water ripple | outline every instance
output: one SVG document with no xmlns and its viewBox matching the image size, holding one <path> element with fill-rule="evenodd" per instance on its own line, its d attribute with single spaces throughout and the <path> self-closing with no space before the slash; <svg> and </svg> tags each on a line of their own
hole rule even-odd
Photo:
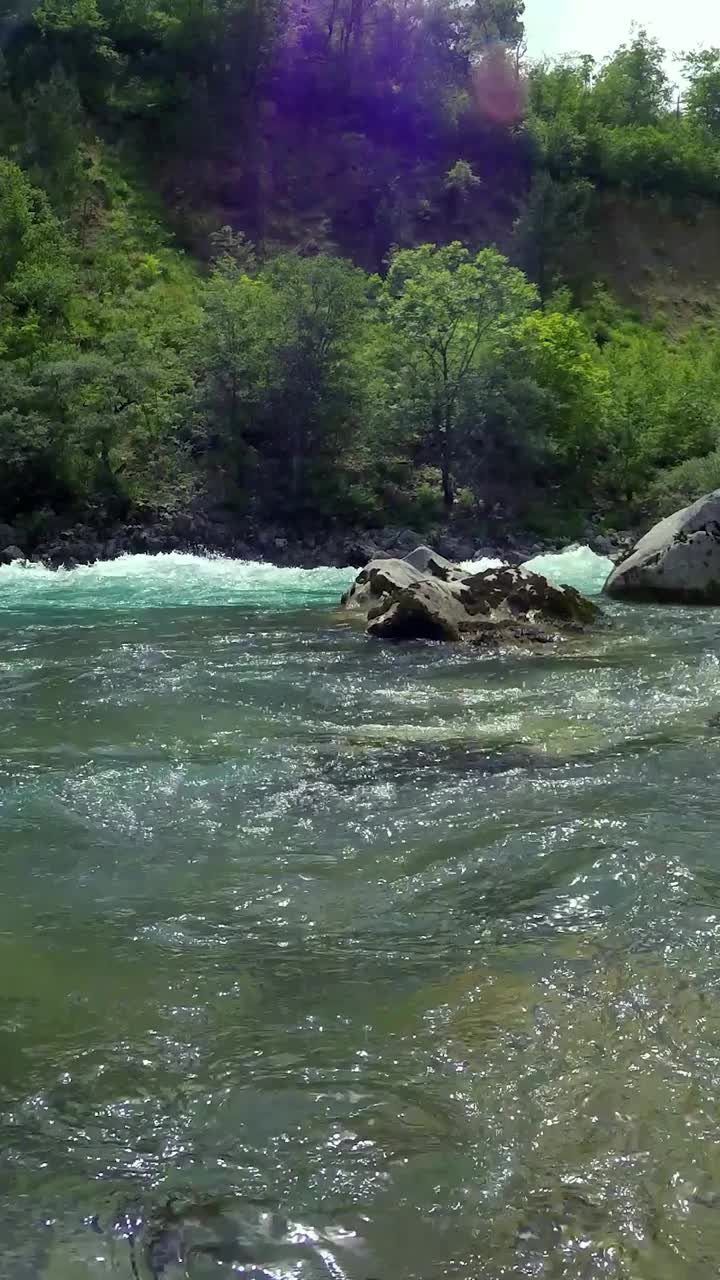
<svg viewBox="0 0 720 1280">
<path fill-rule="evenodd" d="M 2 569 L 0 817 L 4 892 L 0 901 L 0 1276 L 5 1280 L 193 1280 L 244 1275 L 262 1280 L 494 1280 L 510 1276 L 674 1280 L 715 1275 L 720 1238 L 717 1097 L 720 1080 L 719 668 L 714 611 L 609 608 L 612 625 L 541 660 L 484 658 L 459 646 L 374 646 L 332 612 L 343 571 L 282 571 L 190 557 L 138 558 L 61 574 L 25 568 Z"/>
</svg>

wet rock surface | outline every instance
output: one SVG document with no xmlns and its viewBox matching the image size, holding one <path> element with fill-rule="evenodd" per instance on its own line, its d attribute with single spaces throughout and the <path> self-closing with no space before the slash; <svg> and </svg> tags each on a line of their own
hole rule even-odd
<svg viewBox="0 0 720 1280">
<path fill-rule="evenodd" d="M 605 588 L 606 594 L 618 598 L 688 604 L 720 604 L 720 489 L 707 495 L 691 506 L 677 512 L 654 526 L 637 544 L 627 558 L 621 562 L 610 576 Z"/>
<path fill-rule="evenodd" d="M 398 640 L 421 639 L 456 642 L 463 640 L 485 647 L 513 645 L 532 646 L 552 643 L 567 631 L 581 631 L 601 617 L 599 608 L 571 587 L 551 585 L 543 576 L 506 565 L 473 574 L 433 554 L 429 548 L 420 547 L 404 559 L 374 559 L 361 572 L 342 600 L 343 607 L 357 611 L 367 619 L 367 634 L 379 639 Z"/>
</svg>

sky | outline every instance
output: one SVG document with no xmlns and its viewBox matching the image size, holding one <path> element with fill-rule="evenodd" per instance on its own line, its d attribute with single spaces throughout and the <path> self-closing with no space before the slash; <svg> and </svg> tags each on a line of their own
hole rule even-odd
<svg viewBox="0 0 720 1280">
<path fill-rule="evenodd" d="M 632 20 L 645 27 L 671 52 L 680 52 L 700 46 L 720 45 L 720 0 L 527 0 L 524 19 L 530 57 L 580 52 L 590 53 L 599 58 L 611 51 L 627 37 Z"/>
</svg>

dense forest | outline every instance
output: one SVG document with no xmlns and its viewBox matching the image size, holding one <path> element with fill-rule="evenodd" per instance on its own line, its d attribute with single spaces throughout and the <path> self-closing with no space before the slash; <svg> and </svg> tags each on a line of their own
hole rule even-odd
<svg viewBox="0 0 720 1280">
<path fill-rule="evenodd" d="M 542 533 L 569 531 L 586 519 L 615 526 L 663 511 L 720 483 L 720 278 L 682 323 L 661 305 L 633 307 L 599 268 L 595 246 L 611 201 L 640 201 L 671 216 L 691 245 L 700 211 L 720 204 L 720 49 L 687 53 L 681 95 L 668 81 L 665 52 L 641 29 L 601 65 L 586 56 L 535 66 L 526 58 L 519 0 L 42 0 L 33 7 L 2 7 L 0 86 L 0 519 L 38 540 L 47 525 L 80 520 L 100 526 L 215 502 L 249 520 L 281 520 L 291 527 L 484 520 L 494 512 Z"/>
</svg>

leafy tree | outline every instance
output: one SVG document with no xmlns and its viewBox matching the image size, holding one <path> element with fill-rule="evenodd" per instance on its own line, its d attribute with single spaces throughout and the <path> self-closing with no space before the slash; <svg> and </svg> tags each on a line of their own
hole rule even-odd
<svg viewBox="0 0 720 1280">
<path fill-rule="evenodd" d="M 17 268 L 34 250 L 40 242 L 44 228 L 52 224 L 52 218 L 46 201 L 40 192 L 34 189 L 26 174 L 13 162 L 3 158 L 0 162 L 0 281 L 7 282 Z"/>
<path fill-rule="evenodd" d="M 455 194 L 458 199 L 462 201 L 467 199 L 481 188 L 483 184 L 481 179 L 476 175 L 468 161 L 461 159 L 455 162 L 448 170 L 445 176 L 444 183 L 446 191 Z"/>
<path fill-rule="evenodd" d="M 281 317 L 275 293 L 266 279 L 252 278 L 238 270 L 232 260 L 221 260 L 204 289 L 204 317 L 197 349 L 197 408 L 207 448 L 225 448 L 236 467 L 248 459 L 251 429 L 256 422 L 270 392 L 274 359 L 280 336 Z"/>
<path fill-rule="evenodd" d="M 447 508 L 452 506 L 455 494 L 456 431 L 460 399 L 481 358 L 483 341 L 508 329 L 536 303 L 536 292 L 521 273 L 494 249 L 483 250 L 474 257 L 458 242 L 445 247 L 429 245 L 396 253 L 391 263 L 383 298 L 385 319 L 400 346 L 399 389 L 413 411 L 420 414 L 426 436 L 432 441 L 442 476 L 443 497 Z"/>
<path fill-rule="evenodd" d="M 230 225 L 224 225 L 216 231 L 211 233 L 209 237 L 214 267 L 228 275 L 232 275 L 234 271 L 241 271 L 251 275 L 257 270 L 257 258 L 254 249 L 242 232 L 234 231 Z"/>
<path fill-rule="evenodd" d="M 576 316 L 557 311 L 536 312 L 525 318 L 516 331 L 514 349 L 518 369 L 524 377 L 532 379 L 542 393 L 542 403 L 538 404 L 532 427 L 533 433 L 541 438 L 545 454 L 545 468 L 553 477 L 556 484 L 564 482 L 571 491 L 591 487 L 597 470 L 603 463 L 607 437 L 606 423 L 610 405 L 610 381 L 607 369 L 602 364 L 594 347 Z"/>
<path fill-rule="evenodd" d="M 674 467 L 692 457 L 707 454 L 720 438 L 720 418 L 717 407 L 720 390 L 720 352 L 716 341 L 709 344 L 705 335 L 691 333 L 680 343 L 672 344 L 661 334 L 637 327 L 624 335 L 622 340 L 606 343 L 601 354 L 613 388 L 609 426 L 612 461 L 612 483 L 618 496 L 625 501 L 635 500 L 648 489 L 657 471 Z"/>
<path fill-rule="evenodd" d="M 42 192 L 33 187 L 26 175 L 11 161 L 0 159 L 0 309 L 0 349 L 11 355 L 29 354 L 60 334 L 67 328 L 71 296 L 76 280 L 68 243 Z"/>
<path fill-rule="evenodd" d="M 627 44 L 621 46 L 603 66 L 596 79 L 593 90 L 593 99 L 600 118 L 606 123 L 613 125 L 651 125 L 657 123 L 670 104 L 671 89 L 665 68 L 666 52 L 655 38 L 649 36 L 645 28 L 637 28 Z"/>
<path fill-rule="evenodd" d="M 359 428 L 358 408 L 361 396 L 356 355 L 364 325 L 367 284 L 365 274 L 342 260 L 322 256 L 303 258 L 284 254 L 269 264 L 263 275 L 275 292 L 282 320 L 274 355 L 273 380 L 264 430 L 264 448 L 275 461 L 277 486 L 286 492 L 291 508 L 308 510 L 323 497 L 323 489 L 333 489 L 332 472 L 342 475 L 342 450 L 348 447 L 348 429 Z"/>
<path fill-rule="evenodd" d="M 595 115 L 592 103 L 592 88 L 596 67 L 594 59 L 588 56 L 578 57 L 564 57 L 554 61 L 546 60 L 532 65 L 528 78 L 528 107 L 530 120 L 572 119 L 583 129 Z"/>
<path fill-rule="evenodd" d="M 717 90 L 716 62 L 712 50 L 685 57 L 689 83 L 684 115 L 672 109 L 672 91 L 665 68 L 665 51 L 641 29 L 598 70 L 590 57 L 536 65 L 530 72 L 526 130 L 536 149 L 534 185 L 539 185 L 544 171 L 555 181 L 564 185 L 574 180 L 646 193 L 658 191 L 676 196 L 688 194 L 716 197 L 720 192 L 720 177 L 713 142 L 713 95 Z"/>
<path fill-rule="evenodd" d="M 72 33 L 74 37 L 80 32 L 101 32 L 105 25 L 97 7 L 96 0 L 42 0 L 34 11 L 34 20 L 42 33 L 46 35 L 53 33 Z"/>
<path fill-rule="evenodd" d="M 60 65 L 55 65 L 47 81 L 42 82 L 29 92 L 23 103 L 25 113 L 25 140 L 22 150 L 23 163 L 31 176 L 47 193 L 54 209 L 69 215 L 80 209 L 88 183 L 87 170 L 81 150 L 82 132 L 82 109 L 76 81 L 68 76 Z"/>
<path fill-rule="evenodd" d="M 76 81 L 81 100 L 91 109 L 102 113 L 118 68 L 118 56 L 107 31 L 107 25 L 97 6 L 97 0 L 41 0 L 33 12 L 33 24 L 40 36 L 40 40 L 27 40 L 17 71 L 18 83 L 22 81 L 22 88 L 29 88 L 48 79 L 57 65 Z"/>
<path fill-rule="evenodd" d="M 597 494 L 597 479 L 607 454 L 609 398 L 609 375 L 576 313 L 554 308 L 530 312 L 488 349 L 484 361 L 466 387 L 460 406 L 461 465 L 464 484 L 481 504 L 485 495 L 502 496 L 505 505 L 522 519 L 541 493 L 551 489 L 576 510 L 588 510 Z"/>
<path fill-rule="evenodd" d="M 523 209 L 514 226 L 515 245 L 519 260 L 524 269 L 537 284 L 541 300 L 546 301 L 562 276 L 572 265 L 572 260 L 585 243 L 588 233 L 588 220 L 594 189 L 592 184 L 585 178 L 574 178 L 561 182 L 555 179 L 545 170 L 540 170 L 533 179 Z"/>
<path fill-rule="evenodd" d="M 81 508 L 97 502 L 108 511 L 125 509 L 129 501 L 159 500 L 177 476 L 183 449 L 180 437 L 180 411 L 189 390 L 187 351 L 193 320 L 193 277 L 184 278 L 175 259 L 139 252 L 128 218 L 121 243 L 101 230 L 90 254 L 77 248 L 50 209 L 47 199 L 15 164 L 1 160 L 0 171 L 0 377 L 5 391 L 0 407 L 0 457 L 3 461 L 5 504 L 10 511 L 46 504 Z"/>
<path fill-rule="evenodd" d="M 685 111 L 688 118 L 716 139 L 720 134 L 720 48 L 714 47 L 686 54 L 683 60 L 683 67 L 688 83 L 685 98 Z"/>
<path fill-rule="evenodd" d="M 70 481 L 78 495 L 90 495 L 116 514 L 125 514 L 132 500 L 155 502 L 178 473 L 171 454 L 178 453 L 176 433 L 180 423 L 180 390 L 187 390 L 181 371 L 172 360 L 164 359 L 149 337 L 130 331 L 118 331 L 105 337 L 91 354 L 75 352 L 46 366 L 42 374 L 46 383 L 52 382 L 65 426 L 66 465 Z M 152 493 L 150 478 L 159 487 Z"/>
<path fill-rule="evenodd" d="M 4 360 L 1 365 L 0 390 L 0 510 L 6 518 L 13 518 L 28 506 L 37 508 L 66 496 L 56 463 L 52 411 L 26 362 Z"/>
<path fill-rule="evenodd" d="M 523 36 L 522 16 L 525 8 L 524 0 L 475 0 L 468 7 L 466 19 L 469 28 L 474 37 L 473 44 L 482 48 L 496 42 L 512 47 L 518 45 Z"/>
<path fill-rule="evenodd" d="M 224 452 L 241 485 L 251 476 L 288 509 L 300 513 L 332 507 L 343 472 L 344 456 L 351 457 L 362 381 L 357 357 L 364 323 L 367 287 L 365 274 L 339 259 L 281 255 L 252 278 L 229 256 L 221 257 L 204 291 L 205 318 L 198 349 L 198 412 L 204 427 L 206 449 Z"/>
</svg>

